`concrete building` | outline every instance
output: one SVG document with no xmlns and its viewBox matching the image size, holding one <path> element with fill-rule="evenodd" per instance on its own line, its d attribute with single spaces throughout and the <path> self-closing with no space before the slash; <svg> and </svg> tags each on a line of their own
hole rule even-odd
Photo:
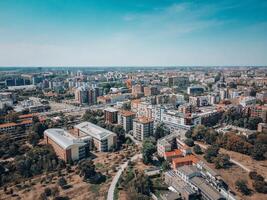
<svg viewBox="0 0 267 200">
<path fill-rule="evenodd" d="M 183 77 L 169 77 L 168 80 L 168 86 L 171 87 L 176 86 L 183 89 L 184 88 L 186 88 L 189 84 L 189 77 L 185 77 L 181 76 Z"/>
<path fill-rule="evenodd" d="M 89 143 L 87 143 L 82 140 L 75 137 L 68 132 L 62 129 L 58 129 L 54 128 L 52 129 L 48 129 L 44 131 L 44 136 L 45 142 L 46 144 L 50 144 L 53 148 L 56 154 L 63 160 L 67 162 L 78 160 L 84 158 L 88 156 L 89 150 Z"/>
<path fill-rule="evenodd" d="M 133 135 L 137 140 L 142 141 L 146 138 L 152 135 L 153 135 L 153 120 L 145 117 L 140 117 L 138 118 L 133 120 Z"/>
<path fill-rule="evenodd" d="M 130 111 L 125 110 L 121 110 L 120 112 L 119 110 L 118 117 L 118 124 L 120 124 L 122 126 L 126 133 L 127 133 L 131 130 L 133 130 L 133 120 L 135 117 L 135 113 Z"/>
<path fill-rule="evenodd" d="M 104 110 L 104 118 L 106 123 L 111 123 L 109 124 L 117 123 L 118 117 L 118 110 L 114 108 L 110 107 L 109 107 L 105 109 Z"/>
<path fill-rule="evenodd" d="M 150 96 L 157 95 L 159 93 L 157 87 L 153 86 L 148 86 L 144 87 L 144 96 Z"/>
<path fill-rule="evenodd" d="M 74 126 L 74 129 L 75 133 L 78 137 L 85 136 L 90 136 L 92 139 L 92 144 L 94 148 L 98 151 L 105 152 L 111 150 L 117 143 L 117 135 L 114 133 L 110 131 L 96 125 L 92 123 L 88 122 L 83 122 L 79 124 Z"/>
<path fill-rule="evenodd" d="M 187 88 L 187 94 L 190 95 L 199 95 L 204 93 L 205 89 L 203 86 L 202 86 L 194 85 L 196 86 L 191 86 Z"/>
</svg>

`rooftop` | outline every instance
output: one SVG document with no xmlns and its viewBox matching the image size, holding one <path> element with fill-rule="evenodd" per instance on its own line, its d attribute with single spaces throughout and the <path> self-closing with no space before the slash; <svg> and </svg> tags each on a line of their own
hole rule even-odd
<svg viewBox="0 0 267 200">
<path fill-rule="evenodd" d="M 104 109 L 104 111 L 111 112 L 118 112 L 118 110 L 112 107 L 108 107 Z"/>
<path fill-rule="evenodd" d="M 54 141 L 55 142 L 64 149 L 68 149 L 72 146 L 75 145 L 82 146 L 86 144 L 83 141 L 76 138 L 72 135 L 63 129 L 51 128 L 53 129 L 49 129 L 45 130 L 44 134 Z"/>
<path fill-rule="evenodd" d="M 86 134 L 99 140 L 105 139 L 107 137 L 111 135 L 116 135 L 115 133 L 105 129 L 92 123 L 88 122 L 83 122 L 79 124 L 74 126 L 74 128 L 76 128 L 80 130 Z"/>
<path fill-rule="evenodd" d="M 188 155 L 183 157 L 173 159 L 173 161 L 172 159 L 173 164 L 181 163 L 188 162 L 192 161 L 190 162 L 195 163 L 199 162 L 199 160 L 196 156 L 192 155 Z"/>
<path fill-rule="evenodd" d="M 200 171 L 196 168 L 198 167 L 192 166 L 182 166 L 178 168 L 177 167 L 177 171 L 179 171 L 187 176 L 191 174 L 193 174 L 198 172 Z"/>
<path fill-rule="evenodd" d="M 121 110 L 120 113 L 121 115 L 126 117 L 130 116 L 135 115 L 135 113 L 127 110 Z"/>
<path fill-rule="evenodd" d="M 134 120 L 136 121 L 136 122 L 144 124 L 149 123 L 155 121 L 153 119 L 145 117 L 140 117 Z"/>
<path fill-rule="evenodd" d="M 224 199 L 222 195 L 217 191 L 213 188 L 211 187 L 213 186 L 208 185 L 204 179 L 200 177 L 194 177 L 189 181 L 191 182 L 195 185 L 200 189 L 202 193 L 209 197 L 211 199 L 217 200 L 222 199 Z"/>
<path fill-rule="evenodd" d="M 177 149 L 174 150 L 169 152 L 165 152 L 165 157 L 179 156 L 181 155 L 182 157 L 183 154 L 181 150 Z"/>
</svg>

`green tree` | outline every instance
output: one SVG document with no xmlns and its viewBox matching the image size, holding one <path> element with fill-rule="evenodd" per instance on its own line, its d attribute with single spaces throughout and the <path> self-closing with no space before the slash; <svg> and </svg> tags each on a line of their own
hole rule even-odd
<svg viewBox="0 0 267 200">
<path fill-rule="evenodd" d="M 222 168 L 226 168 L 230 166 L 230 159 L 229 155 L 225 154 L 217 154 L 219 155 L 215 158 L 214 159 L 215 168 L 218 169 Z"/>
<path fill-rule="evenodd" d="M 66 179 L 64 177 L 60 177 L 58 181 L 58 185 L 62 188 L 66 187 L 67 183 Z"/>
<path fill-rule="evenodd" d="M 215 157 L 217 157 L 219 151 L 219 147 L 216 145 L 212 146 L 209 146 L 205 152 L 204 158 L 209 162 L 212 162 Z"/>
<path fill-rule="evenodd" d="M 152 163 L 153 154 L 156 152 L 156 148 L 154 143 L 148 139 L 145 139 L 143 142 L 142 155 L 143 153 L 143 161 L 145 164 Z"/>
<path fill-rule="evenodd" d="M 250 190 L 247 185 L 246 181 L 242 180 L 237 180 L 235 183 L 235 184 L 237 188 L 241 193 L 245 195 L 249 195 L 250 194 Z"/>
<path fill-rule="evenodd" d="M 200 146 L 197 144 L 193 147 L 193 151 L 197 154 L 202 154 L 203 153 Z"/>
<path fill-rule="evenodd" d="M 189 138 L 185 139 L 184 143 L 190 147 L 194 146 L 194 142 L 193 139 Z"/>
</svg>

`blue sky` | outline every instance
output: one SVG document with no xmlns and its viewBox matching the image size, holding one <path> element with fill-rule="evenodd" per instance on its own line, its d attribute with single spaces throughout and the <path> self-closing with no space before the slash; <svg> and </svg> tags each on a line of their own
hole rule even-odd
<svg viewBox="0 0 267 200">
<path fill-rule="evenodd" d="M 0 66 L 63 66 L 68 65 L 75 66 L 133 66 L 137 65 L 148 66 L 152 65 L 156 66 L 163 65 L 173 66 L 196 65 L 267 65 L 267 0 L 224 0 L 220 1 L 212 0 L 193 1 L 165 0 L 0 0 Z"/>
</svg>

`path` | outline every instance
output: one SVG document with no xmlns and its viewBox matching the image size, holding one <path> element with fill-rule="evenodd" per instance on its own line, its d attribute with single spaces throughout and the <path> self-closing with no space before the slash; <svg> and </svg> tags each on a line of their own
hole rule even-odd
<svg viewBox="0 0 267 200">
<path fill-rule="evenodd" d="M 248 172 L 252 171 L 246 166 L 239 162 L 235 160 L 230 157 L 230 162 L 231 162 L 237 165 L 241 168 L 247 172 Z M 197 142 L 194 142 L 197 144 L 202 148 L 206 150 L 208 147 L 208 145 L 205 145 L 201 143 Z M 223 151 L 223 153 L 227 153 L 227 150 L 220 148 L 220 151 Z"/>
<path fill-rule="evenodd" d="M 114 194 L 117 183 L 123 171 L 127 168 L 129 161 L 126 162 L 121 165 L 120 165 L 119 169 L 116 174 L 112 181 L 108 191 L 107 200 L 113 200 L 114 198 Z M 131 161 L 134 161 L 140 158 L 142 158 L 142 154 L 137 154 L 130 158 Z"/>
</svg>

